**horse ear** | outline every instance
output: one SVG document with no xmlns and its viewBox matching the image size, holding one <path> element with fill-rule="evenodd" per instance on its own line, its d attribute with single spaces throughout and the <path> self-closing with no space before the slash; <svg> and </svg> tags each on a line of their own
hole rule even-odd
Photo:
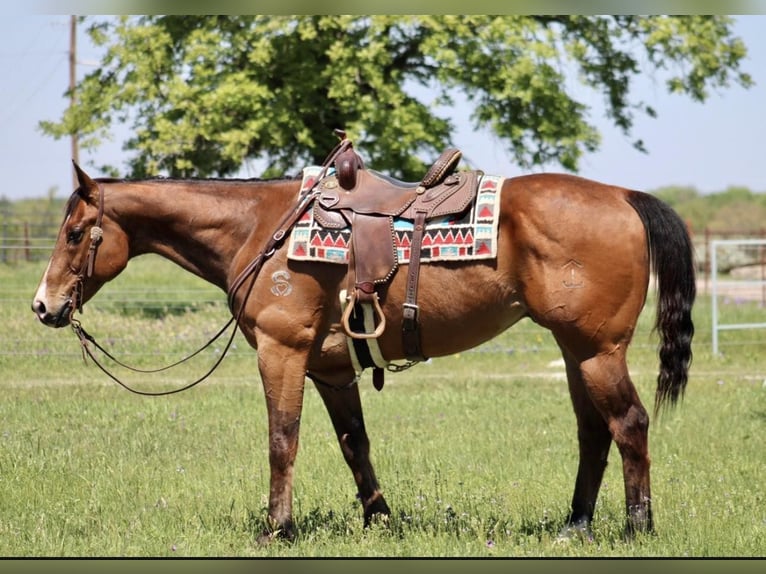
<svg viewBox="0 0 766 574">
<path fill-rule="evenodd" d="M 77 192 L 83 199 L 87 201 L 92 197 L 94 197 L 93 193 L 99 188 L 96 183 L 74 160 L 72 161 L 79 184 Z"/>
</svg>

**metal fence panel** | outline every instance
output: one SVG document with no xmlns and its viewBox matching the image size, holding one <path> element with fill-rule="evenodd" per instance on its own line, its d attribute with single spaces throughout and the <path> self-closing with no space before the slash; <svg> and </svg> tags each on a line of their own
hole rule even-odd
<svg viewBox="0 0 766 574">
<path fill-rule="evenodd" d="M 712 346 L 714 355 L 719 355 L 719 332 L 727 330 L 752 329 L 766 329 L 766 323 L 721 323 L 719 311 L 719 297 L 723 292 L 721 280 L 718 276 L 719 264 L 719 247 L 759 247 L 761 251 L 759 259 L 762 271 L 764 267 L 763 251 L 766 246 L 766 240 L 758 239 L 731 239 L 729 240 L 712 240 L 710 244 L 711 265 L 712 329 Z M 739 287 L 753 287 L 762 289 L 762 293 L 766 292 L 766 279 L 762 273 L 760 279 L 750 279 L 728 280 L 735 283 Z"/>
</svg>

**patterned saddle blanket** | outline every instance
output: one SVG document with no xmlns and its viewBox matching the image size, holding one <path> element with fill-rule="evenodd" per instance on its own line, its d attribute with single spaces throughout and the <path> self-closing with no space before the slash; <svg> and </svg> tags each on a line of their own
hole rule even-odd
<svg viewBox="0 0 766 574">
<path fill-rule="evenodd" d="M 478 180 L 478 188 L 475 200 L 463 212 L 439 217 L 427 221 L 423 237 L 420 262 L 453 261 L 496 258 L 497 238 L 500 191 L 503 177 L 482 174 Z M 339 227 L 327 227 L 317 220 L 315 210 L 309 209 L 292 229 L 288 245 L 288 258 L 293 260 L 348 264 L 351 245 L 352 229 L 350 225 Z M 409 263 L 414 221 L 394 215 L 392 229 L 396 260 L 400 264 Z M 315 165 L 304 169 L 301 195 L 312 188 L 321 169 Z"/>
</svg>

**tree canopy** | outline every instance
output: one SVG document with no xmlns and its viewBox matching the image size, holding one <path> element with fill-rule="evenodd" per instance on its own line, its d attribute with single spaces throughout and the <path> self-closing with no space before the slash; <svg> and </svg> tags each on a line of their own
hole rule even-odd
<svg viewBox="0 0 766 574">
<path fill-rule="evenodd" d="M 630 89 L 637 74 L 660 74 L 668 90 L 704 102 L 712 90 L 736 84 L 749 88 L 753 81 L 740 67 L 747 48 L 733 33 L 729 16 L 457 16 L 437 15 L 399 16 L 149 16 L 84 18 L 91 39 L 105 51 L 100 65 L 75 86 L 75 102 L 58 121 L 41 121 L 41 130 L 57 138 L 78 133 L 83 148 L 96 149 L 118 122 L 129 125 L 134 136 L 123 144 L 129 155 L 129 175 L 224 176 L 235 174 L 247 160 L 261 160 L 268 166 L 263 176 L 277 176 L 323 160 L 338 141 L 332 129 L 345 128 L 370 166 L 403 178 L 420 178 L 425 165 L 450 144 L 454 126 L 449 110 L 459 95 L 469 103 L 472 126 L 489 129 L 521 169 L 552 162 L 574 172 L 583 154 L 597 149 L 601 138 L 589 118 L 592 113 L 604 113 L 630 139 L 637 114 L 657 115 L 649 103 L 635 99 Z M 603 110 L 592 110 L 582 99 L 581 86 L 603 96 Z M 638 138 L 632 145 L 644 149 Z"/>
</svg>

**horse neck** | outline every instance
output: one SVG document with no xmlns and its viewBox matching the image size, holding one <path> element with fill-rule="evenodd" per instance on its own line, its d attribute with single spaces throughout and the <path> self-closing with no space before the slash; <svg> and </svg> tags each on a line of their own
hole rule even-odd
<svg viewBox="0 0 766 574">
<path fill-rule="evenodd" d="M 225 290 L 232 262 L 251 234 L 274 232 L 268 229 L 288 206 L 289 197 L 296 198 L 299 183 L 292 181 L 272 182 L 225 180 L 149 180 L 141 182 L 121 182 L 105 188 L 105 213 L 115 219 L 129 237 L 129 258 L 148 253 L 157 254 L 172 261 L 185 269 Z"/>
</svg>

